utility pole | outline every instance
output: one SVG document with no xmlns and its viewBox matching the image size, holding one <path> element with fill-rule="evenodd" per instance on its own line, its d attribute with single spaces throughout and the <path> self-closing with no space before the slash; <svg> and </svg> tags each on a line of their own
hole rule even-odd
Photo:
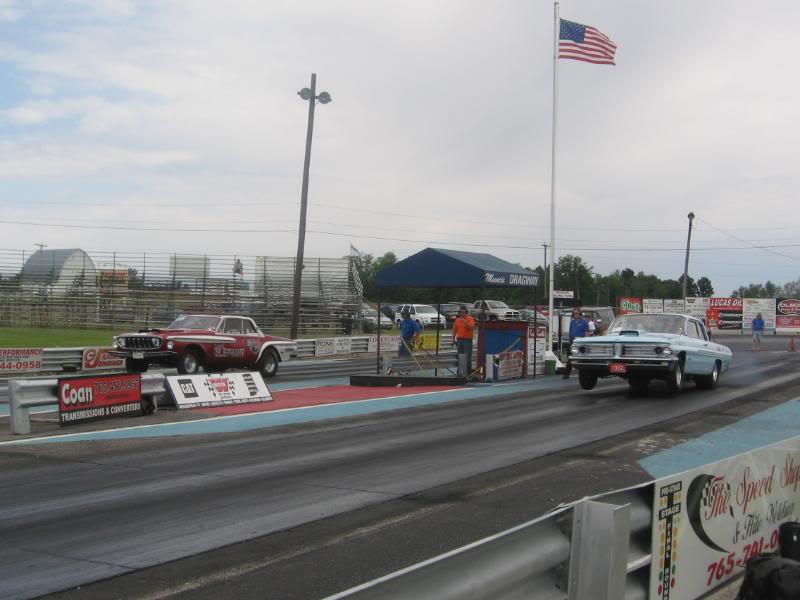
<svg viewBox="0 0 800 600">
<path fill-rule="evenodd" d="M 300 306 L 301 302 L 301 289 L 304 254 L 304 244 L 305 240 L 310 159 L 315 107 L 317 100 L 325 105 L 331 101 L 330 95 L 326 91 L 316 96 L 316 74 L 312 72 L 310 88 L 304 88 L 297 94 L 309 103 L 308 120 L 301 198 L 301 206 L 298 239 L 298 246 L 296 258 L 293 291 L 293 302 L 290 331 L 290 337 L 295 340 L 298 335 Z"/>
<path fill-rule="evenodd" d="M 48 247 L 47 246 L 46 244 L 40 243 L 36 243 L 32 245 L 34 245 L 38 247 L 40 252 L 43 252 L 44 248 Z"/>
<path fill-rule="evenodd" d="M 694 213 L 690 212 L 687 216 L 689 221 L 687 242 L 684 271 L 683 280 L 683 298 L 685 304 L 688 293 L 688 267 L 689 263 L 690 247 L 692 228 L 692 224 L 695 217 Z"/>
<path fill-rule="evenodd" d="M 544 251 L 544 263 L 543 261 L 544 269 L 544 296 L 546 296 L 548 288 L 548 270 L 547 255 L 548 243 L 542 243 Z"/>
</svg>

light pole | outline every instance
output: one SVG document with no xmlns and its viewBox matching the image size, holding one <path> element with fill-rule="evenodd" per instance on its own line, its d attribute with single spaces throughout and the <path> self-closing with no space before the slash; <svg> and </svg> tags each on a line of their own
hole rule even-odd
<svg viewBox="0 0 800 600">
<path fill-rule="evenodd" d="M 694 213 L 692 211 L 687 215 L 689 223 L 685 261 L 683 280 L 683 298 L 685 303 L 687 295 L 688 285 L 688 270 L 690 247 L 692 228 L 692 224 L 695 217 Z"/>
<path fill-rule="evenodd" d="M 315 107 L 317 101 L 325 105 L 331 101 L 330 95 L 325 91 L 316 96 L 316 73 L 311 74 L 311 87 L 303 89 L 297 93 L 304 100 L 309 102 L 308 122 L 301 196 L 301 207 L 298 238 L 298 245 L 295 268 L 293 292 L 293 302 L 290 331 L 290 336 L 293 340 L 298 337 L 298 332 L 301 292 L 301 286 L 304 255 L 304 245 L 306 226 L 307 205 L 310 157 Z"/>
</svg>

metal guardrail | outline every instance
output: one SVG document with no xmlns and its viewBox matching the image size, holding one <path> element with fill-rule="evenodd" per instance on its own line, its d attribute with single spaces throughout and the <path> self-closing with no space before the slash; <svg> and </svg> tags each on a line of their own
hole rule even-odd
<svg viewBox="0 0 800 600">
<path fill-rule="evenodd" d="M 493 600 L 517 599 L 540 600 L 644 600 L 648 593 L 650 562 L 653 482 L 640 486 L 585 499 L 518 526 L 386 576 L 331 596 L 326 600 L 398 600 L 410 598 Z"/>
<path fill-rule="evenodd" d="M 10 431 L 14 434 L 30 434 L 30 408 L 44 406 L 49 406 L 58 403 L 58 379 L 16 379 L 9 382 L 9 401 Z M 167 393 L 165 376 L 161 373 L 141 374 L 141 397 L 146 398 L 152 398 L 153 409 L 157 410 L 159 397 Z"/>
</svg>

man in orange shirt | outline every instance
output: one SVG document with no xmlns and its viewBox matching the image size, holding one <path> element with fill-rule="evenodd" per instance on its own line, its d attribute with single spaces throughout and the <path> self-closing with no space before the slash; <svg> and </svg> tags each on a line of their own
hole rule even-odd
<svg viewBox="0 0 800 600">
<path fill-rule="evenodd" d="M 466 362 L 467 372 L 461 375 L 468 376 L 472 371 L 472 343 L 475 324 L 473 317 L 469 315 L 466 307 L 462 305 L 459 310 L 459 315 L 454 322 L 452 332 L 453 342 L 457 347 L 458 354 L 466 354 Z"/>
</svg>

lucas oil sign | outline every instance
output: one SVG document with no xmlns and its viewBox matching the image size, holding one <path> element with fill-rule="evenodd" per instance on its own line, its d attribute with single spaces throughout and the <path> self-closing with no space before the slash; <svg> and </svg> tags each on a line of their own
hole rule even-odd
<svg viewBox="0 0 800 600">
<path fill-rule="evenodd" d="M 61 378 L 58 383 L 59 413 L 59 422 L 62 426 L 110 418 L 142 415 L 141 398 L 141 376 L 137 374 L 122 374 L 118 375 L 83 377 Z"/>
</svg>

